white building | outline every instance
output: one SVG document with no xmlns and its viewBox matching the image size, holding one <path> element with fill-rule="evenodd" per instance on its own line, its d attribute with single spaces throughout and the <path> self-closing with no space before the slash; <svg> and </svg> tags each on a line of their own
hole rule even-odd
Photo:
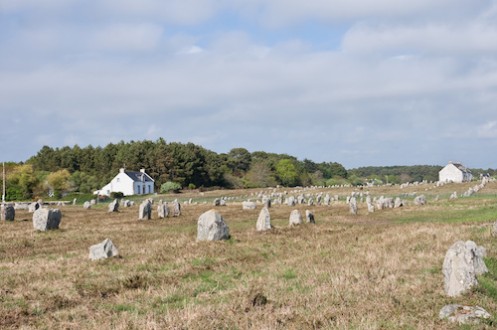
<svg viewBox="0 0 497 330">
<path fill-rule="evenodd" d="M 131 171 L 127 171 L 126 172 L 124 168 L 120 168 L 120 173 L 115 176 L 111 181 L 111 182 L 99 190 L 94 192 L 94 194 L 101 195 L 109 196 L 113 192 L 122 192 L 125 196 L 136 195 L 154 194 L 154 181 L 142 168 L 139 172 Z"/>
<path fill-rule="evenodd" d="M 473 177 L 470 170 L 461 164 L 457 163 L 449 162 L 443 169 L 439 171 L 439 182 L 452 182 L 459 183 L 471 181 Z"/>
</svg>

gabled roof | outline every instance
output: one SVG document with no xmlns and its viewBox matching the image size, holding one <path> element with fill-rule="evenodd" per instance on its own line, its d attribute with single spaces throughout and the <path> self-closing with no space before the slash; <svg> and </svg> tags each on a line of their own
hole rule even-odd
<svg viewBox="0 0 497 330">
<path fill-rule="evenodd" d="M 147 174 L 142 172 L 128 171 L 124 171 L 124 173 L 130 177 L 134 182 L 154 182 L 154 180 Z"/>
<path fill-rule="evenodd" d="M 471 173 L 471 171 L 463 165 L 459 163 L 450 163 L 460 170 L 465 173 Z"/>
</svg>

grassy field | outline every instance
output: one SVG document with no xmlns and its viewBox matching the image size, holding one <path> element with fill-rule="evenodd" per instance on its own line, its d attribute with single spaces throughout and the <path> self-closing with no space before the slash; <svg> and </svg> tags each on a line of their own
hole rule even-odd
<svg viewBox="0 0 497 330">
<path fill-rule="evenodd" d="M 270 210 L 274 230 L 262 233 L 256 232 L 255 223 L 260 210 L 243 211 L 240 203 L 262 190 L 240 191 L 217 191 L 153 197 L 157 199 L 186 201 L 192 198 L 196 205 L 183 205 L 182 217 L 159 220 L 154 212 L 152 221 L 138 221 L 138 207 L 123 209 L 118 213 L 108 213 L 105 204 L 86 211 L 80 205 L 62 207 L 63 218 L 59 231 L 34 232 L 31 213 L 17 210 L 16 222 L 0 224 L 0 329 L 314 329 L 492 329 L 497 327 L 497 239 L 491 236 L 491 225 L 497 218 L 497 183 L 490 183 L 475 196 L 449 201 L 449 195 L 456 190 L 460 196 L 471 184 L 440 186 L 425 184 L 401 189 L 397 186 L 363 188 L 373 196 L 401 196 L 409 204 L 401 208 L 382 210 L 368 215 L 365 203 L 359 203 L 359 215 L 350 215 L 344 197 L 355 190 L 351 188 L 309 190 L 305 193 L 329 192 L 342 198 L 330 206 L 295 206 L 301 210 L 310 209 L 315 213 L 316 225 L 305 224 L 294 228 L 288 228 L 288 218 L 293 207 L 275 204 Z M 448 298 L 443 293 L 442 263 L 447 249 L 456 241 L 470 239 L 487 248 L 489 273 L 480 278 L 480 286 L 462 297 Z M 232 239 L 220 242 L 196 242 L 196 226 L 198 215 L 212 208 L 213 199 L 221 196 L 231 197 L 226 207 L 217 207 L 229 226 Z M 458 326 L 438 319 L 438 311 L 449 302 L 482 306 L 495 317 L 477 326 Z M 121 257 L 100 261 L 89 261 L 87 248 L 109 237 L 119 249 Z M 415 193 L 427 196 L 428 205 L 415 207 L 412 202 Z M 296 189 L 286 189 L 289 194 Z"/>
</svg>

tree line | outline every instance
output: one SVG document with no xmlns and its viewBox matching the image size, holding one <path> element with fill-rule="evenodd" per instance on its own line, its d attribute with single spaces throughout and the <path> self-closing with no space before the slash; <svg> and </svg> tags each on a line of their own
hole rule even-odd
<svg viewBox="0 0 497 330">
<path fill-rule="evenodd" d="M 78 146 L 55 148 L 45 146 L 24 163 L 6 163 L 7 182 L 6 200 L 28 200 L 49 195 L 59 197 L 70 192 L 90 193 L 101 188 L 112 180 L 122 167 L 135 172 L 142 168 L 155 180 L 156 192 L 166 187 L 172 187 L 184 189 L 237 188 L 259 188 L 279 186 L 328 186 L 349 184 L 356 185 L 432 181 L 438 181 L 438 171 L 443 167 L 426 165 L 408 166 L 364 167 L 348 170 L 336 162 L 325 162 L 317 163 L 308 159 L 298 160 L 295 156 L 260 151 L 250 152 L 244 148 L 234 148 L 226 153 L 217 153 L 192 143 L 167 142 L 161 138 L 155 141 L 150 140 L 110 143 L 104 147 L 94 147 L 90 145 L 82 148 Z M 472 170 L 475 176 L 481 173 L 495 175 L 495 170 Z"/>
<path fill-rule="evenodd" d="M 33 156 L 24 163 L 7 163 L 7 200 L 24 200 L 49 195 L 59 197 L 69 192 L 91 193 L 107 184 L 118 173 L 120 168 L 136 171 L 142 168 L 154 179 L 157 191 L 167 183 L 173 183 L 184 189 L 207 188 L 251 188 L 276 186 L 323 185 L 333 178 L 347 179 L 347 171 L 341 164 L 334 162 L 326 162 L 318 163 L 308 160 L 301 161 L 294 157 L 286 154 L 267 153 L 262 151 L 250 152 L 243 148 L 235 148 L 226 153 L 217 153 L 192 143 L 167 142 L 162 138 L 155 141 L 150 140 L 110 143 L 104 147 L 87 146 L 82 148 L 78 146 L 55 148 L 44 146 Z"/>
</svg>

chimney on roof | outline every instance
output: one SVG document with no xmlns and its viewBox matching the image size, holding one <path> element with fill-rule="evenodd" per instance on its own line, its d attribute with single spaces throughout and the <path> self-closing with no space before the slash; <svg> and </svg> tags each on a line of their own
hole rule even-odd
<svg viewBox="0 0 497 330">
<path fill-rule="evenodd" d="M 141 174 L 142 173 L 145 173 L 145 169 L 141 168 L 143 169 L 140 169 Z"/>
<path fill-rule="evenodd" d="M 125 172 L 125 168 L 120 168 L 120 173 L 124 173 Z"/>
</svg>

